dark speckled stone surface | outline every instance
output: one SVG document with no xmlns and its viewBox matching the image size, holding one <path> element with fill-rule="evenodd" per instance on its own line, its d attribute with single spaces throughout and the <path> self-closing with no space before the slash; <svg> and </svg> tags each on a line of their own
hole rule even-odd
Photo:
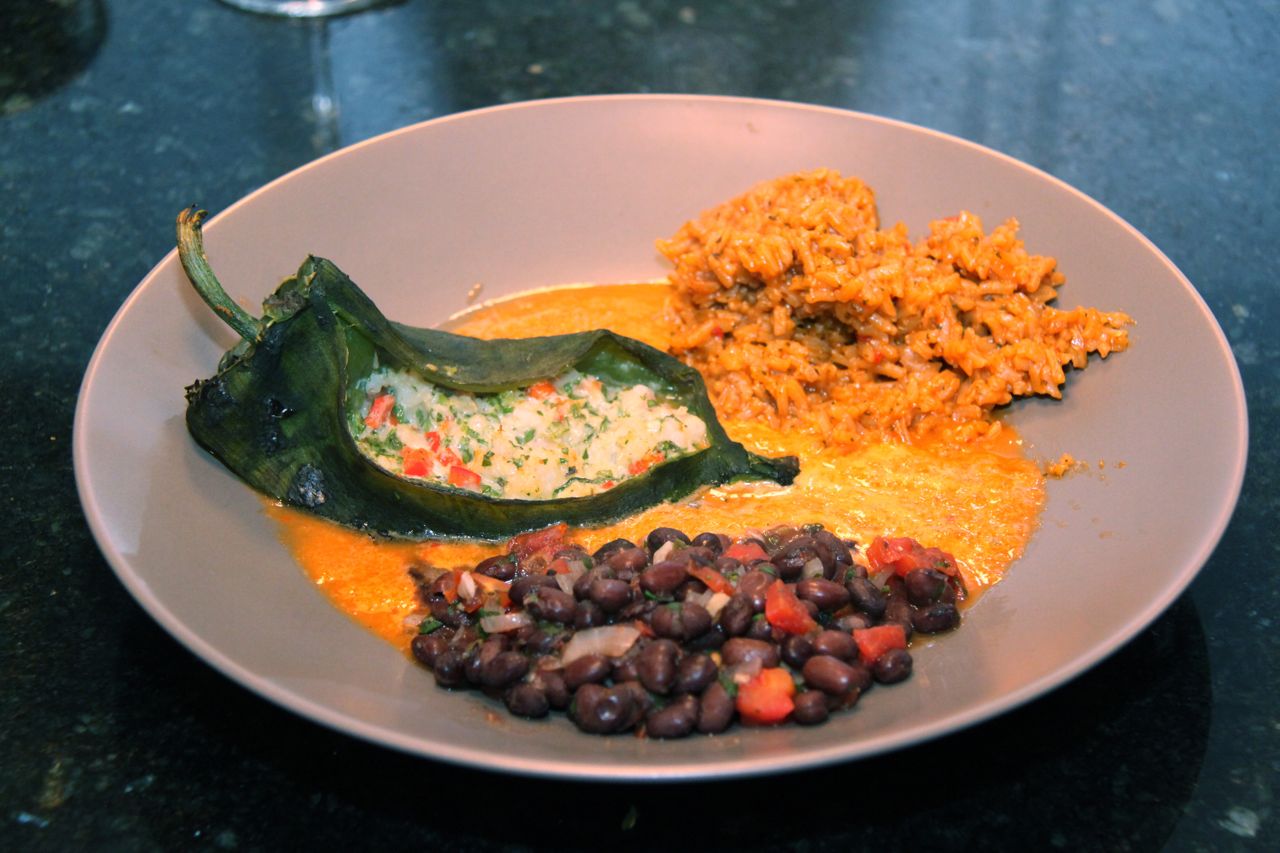
<svg viewBox="0 0 1280 853">
<path fill-rule="evenodd" d="M 751 849 L 1268 850 L 1280 848 L 1280 493 L 1276 490 L 1280 383 L 1275 245 L 1280 231 L 1280 8 L 1274 0 L 1103 2 L 985 0 L 887 3 L 406 2 L 318 26 L 248 15 L 207 0 L 11 0 L 0 13 L 0 454 L 4 535 L 0 537 L 0 850 L 549 849 Z M 1031 162 L 1093 195 L 1148 235 L 1194 281 L 1224 328 L 1241 366 L 1250 405 L 1251 457 L 1240 506 L 1217 552 L 1185 596 L 1120 653 L 1064 688 L 971 732 L 873 760 L 773 779 L 656 788 L 539 783 L 438 766 L 365 744 L 294 718 L 225 679 L 176 644 L 135 605 L 98 553 L 76 500 L 69 446 L 77 387 L 96 340 L 135 284 L 170 248 L 172 213 L 194 199 L 217 211 L 265 182 L 332 149 L 408 123 L 471 108 L 544 96 L 632 91 L 717 93 L 792 99 L 868 111 L 957 134 Z"/>
</svg>

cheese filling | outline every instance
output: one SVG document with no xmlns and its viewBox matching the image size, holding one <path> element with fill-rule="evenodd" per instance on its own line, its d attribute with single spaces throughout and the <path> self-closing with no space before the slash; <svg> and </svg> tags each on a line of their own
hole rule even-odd
<svg viewBox="0 0 1280 853">
<path fill-rule="evenodd" d="M 649 386 L 616 384 L 574 370 L 526 388 L 490 394 L 474 394 L 443 388 L 405 371 L 381 367 L 356 383 L 347 422 L 360 452 L 383 469 L 400 476 L 475 491 L 496 498 L 542 500 L 598 494 L 657 465 L 708 447 L 705 422 L 681 405 L 661 399 Z"/>
</svg>

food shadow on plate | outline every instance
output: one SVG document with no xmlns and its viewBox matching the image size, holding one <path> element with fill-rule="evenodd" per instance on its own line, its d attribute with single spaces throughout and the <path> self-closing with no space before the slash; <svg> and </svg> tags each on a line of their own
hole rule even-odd
<svg viewBox="0 0 1280 853">
<path fill-rule="evenodd" d="M 732 849 L 782 847 L 804 838 L 816 848 L 966 849 L 986 838 L 1012 849 L 1157 849 L 1171 833 L 1194 789 L 1209 737 L 1209 661 L 1203 628 L 1191 597 L 1183 596 L 1155 623 L 1105 662 L 1044 698 L 968 730 L 888 755 L 801 772 L 723 781 L 651 784 L 550 781 L 491 773 L 424 760 L 353 739 L 291 715 L 222 677 L 173 643 L 158 643 L 155 628 L 140 612 L 119 653 L 121 668 L 148 671 L 146 706 L 166 709 L 170 737 L 183 737 L 208 754 L 208 763 L 190 770 L 185 783 L 199 789 L 201 777 L 234 769 L 273 800 L 272 811 L 315 816 L 317 835 L 396 849 L 428 832 L 465 847 L 575 850 L 685 848 Z M 234 828 L 242 842 L 254 848 L 297 845 L 297 823 L 253 821 Z M 122 707 L 116 713 L 137 716 L 142 709 Z"/>
</svg>

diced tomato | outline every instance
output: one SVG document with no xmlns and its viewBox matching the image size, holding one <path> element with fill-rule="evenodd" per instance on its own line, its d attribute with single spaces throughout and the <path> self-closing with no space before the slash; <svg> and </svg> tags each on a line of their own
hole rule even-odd
<svg viewBox="0 0 1280 853">
<path fill-rule="evenodd" d="M 794 588 L 779 579 L 774 581 L 766 590 L 765 609 L 765 617 L 773 627 L 791 634 L 804 634 L 819 627 L 808 610 L 795 594 Z"/>
<path fill-rule="evenodd" d="M 370 409 L 364 420 L 365 425 L 371 428 L 378 428 L 386 424 L 395 404 L 394 394 L 383 394 L 376 397 L 371 404 Z"/>
<path fill-rule="evenodd" d="M 688 567 L 688 572 L 707 586 L 711 591 L 731 595 L 735 592 L 735 587 L 726 577 L 712 567 L 706 566 L 691 562 Z"/>
<path fill-rule="evenodd" d="M 458 597 L 457 588 L 458 580 L 461 574 L 461 570 L 453 570 L 440 578 L 441 593 L 445 600 L 450 603 L 456 601 Z"/>
<path fill-rule="evenodd" d="M 566 523 L 558 523 L 542 529 L 519 534 L 511 539 L 507 549 L 516 556 L 518 562 L 522 564 L 531 557 L 541 555 L 549 561 L 555 552 L 564 544 L 568 527 Z"/>
<path fill-rule="evenodd" d="M 550 381 L 542 381 L 529 387 L 527 392 L 529 396 L 537 400 L 543 400 L 557 392 L 554 386 Z"/>
<path fill-rule="evenodd" d="M 657 451 L 653 451 L 637 460 L 631 463 L 628 467 L 628 473 L 633 476 L 639 475 L 650 468 L 659 463 L 665 458 L 663 454 Z"/>
<path fill-rule="evenodd" d="M 430 451 L 424 448 L 405 447 L 402 452 L 403 465 L 402 469 L 405 476 L 424 477 L 429 475 L 431 471 L 432 456 Z"/>
<path fill-rule="evenodd" d="M 749 565 L 756 561 L 769 559 L 768 555 L 757 542 L 738 542 L 732 544 L 723 552 L 722 556 L 730 557 L 736 559 L 745 565 Z"/>
<path fill-rule="evenodd" d="M 496 596 L 500 604 L 505 609 L 510 605 L 509 592 L 509 584 L 501 580 L 472 571 L 472 577 L 478 587 L 486 593 Z"/>
<path fill-rule="evenodd" d="M 862 662 L 868 665 L 873 663 L 888 650 L 895 649 L 907 649 L 907 643 L 905 629 L 899 624 L 886 624 L 863 629 L 856 629 L 852 632 L 854 640 L 858 647 Z"/>
<path fill-rule="evenodd" d="M 478 490 L 481 485 L 481 479 L 480 475 L 464 467 L 457 465 L 450 466 L 448 478 L 450 484 L 457 487 L 472 490 Z"/>
<path fill-rule="evenodd" d="M 946 574 L 954 576 L 958 574 L 954 557 L 948 553 L 937 548 L 925 548 L 914 539 L 907 537 L 876 537 L 866 552 L 873 574 L 886 569 L 892 569 L 897 575 L 905 575 L 912 570 L 920 568 L 933 568 Z"/>
<path fill-rule="evenodd" d="M 736 707 L 745 724 L 770 725 L 779 723 L 786 719 L 794 709 L 793 697 L 797 691 L 794 680 L 787 671 L 779 667 L 763 669 L 749 681 L 739 687 L 736 699 Z"/>
<path fill-rule="evenodd" d="M 654 638 L 656 634 L 649 623 L 637 618 L 633 623 L 642 636 L 650 639 Z"/>
<path fill-rule="evenodd" d="M 608 480 L 603 483 L 602 486 L 603 489 L 611 489 L 617 484 L 612 480 Z"/>
</svg>

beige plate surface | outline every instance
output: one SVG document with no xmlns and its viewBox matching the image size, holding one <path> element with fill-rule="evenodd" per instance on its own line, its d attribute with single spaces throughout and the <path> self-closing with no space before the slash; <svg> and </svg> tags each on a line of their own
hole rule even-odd
<svg viewBox="0 0 1280 853">
<path fill-rule="evenodd" d="M 485 298 L 561 282 L 649 280 L 667 272 L 652 244 L 686 219 L 766 178 L 825 165 L 862 178 L 877 191 L 884 222 L 904 221 L 914 236 L 932 219 L 970 208 L 990 226 L 1016 214 L 1028 247 L 1057 257 L 1069 280 L 1061 301 L 1127 311 L 1137 319 L 1131 351 L 1072 377 L 1065 401 L 1020 403 L 1011 416 L 1038 456 L 1124 461 L 1125 468 L 1053 482 L 1041 530 L 1010 576 L 972 610 L 963 630 L 917 653 L 918 672 L 910 686 L 876 692 L 854 712 L 812 729 L 751 730 L 675 743 L 583 736 L 563 718 L 535 723 L 510 718 L 482 697 L 439 692 L 428 674 L 338 612 L 307 581 L 281 545 L 256 496 L 195 446 L 185 432 L 183 386 L 210 374 L 233 337 L 192 293 L 172 252 L 139 284 L 102 337 L 84 380 L 75 422 L 75 471 L 85 514 L 109 563 L 141 605 L 177 639 L 234 680 L 295 712 L 353 735 L 433 758 L 514 773 L 623 780 L 725 777 L 801 768 L 878 753 L 958 730 L 1039 696 L 1104 658 L 1157 617 L 1203 567 L 1224 529 L 1239 493 L 1246 456 L 1246 412 L 1238 371 L 1221 330 L 1192 286 L 1150 242 L 1101 205 L 1033 167 L 953 137 L 871 116 L 785 103 L 698 97 L 626 96 L 535 102 L 451 116 L 389 134 L 335 153 L 275 181 L 209 221 L 207 251 L 232 295 L 253 307 L 311 251 L 337 261 L 393 319 L 428 326 L 465 306 L 466 293 L 479 281 Z"/>
</svg>

